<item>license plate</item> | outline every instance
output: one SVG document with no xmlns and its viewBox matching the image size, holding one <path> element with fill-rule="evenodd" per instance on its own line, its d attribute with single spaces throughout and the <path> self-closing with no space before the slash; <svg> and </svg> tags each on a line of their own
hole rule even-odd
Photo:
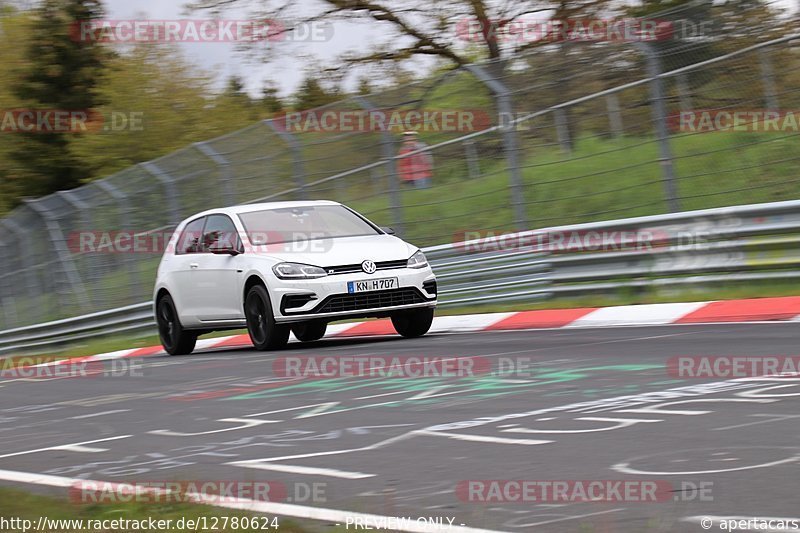
<svg viewBox="0 0 800 533">
<path fill-rule="evenodd" d="M 353 281 L 348 282 L 347 285 L 348 293 L 353 293 L 375 291 L 399 288 L 398 278 L 382 278 L 380 279 L 376 279 Z"/>
</svg>

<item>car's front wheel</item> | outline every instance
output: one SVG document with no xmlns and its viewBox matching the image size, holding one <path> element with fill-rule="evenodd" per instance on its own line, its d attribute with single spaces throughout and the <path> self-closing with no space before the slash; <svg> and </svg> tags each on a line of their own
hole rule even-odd
<svg viewBox="0 0 800 533">
<path fill-rule="evenodd" d="M 191 353 L 195 346 L 197 338 L 196 334 L 183 328 L 178 317 L 173 300 L 168 294 L 161 297 L 158 301 L 156 309 L 156 319 L 160 338 L 162 345 L 167 353 L 171 355 L 182 355 Z"/>
<path fill-rule="evenodd" d="M 422 308 L 405 311 L 401 311 L 396 313 L 391 316 L 392 323 L 396 331 L 402 336 L 412 338 L 421 336 L 428 332 L 432 324 L 434 313 L 434 308 Z"/>
<path fill-rule="evenodd" d="M 297 339 L 303 342 L 309 342 L 321 339 L 325 334 L 327 327 L 327 323 L 322 320 L 313 320 L 293 325 L 291 329 Z"/>
<path fill-rule="evenodd" d="M 276 324 L 267 291 L 262 285 L 255 285 L 249 291 L 245 299 L 245 314 L 248 332 L 255 349 L 262 351 L 280 349 L 287 344 L 290 331 L 289 326 Z"/>
</svg>

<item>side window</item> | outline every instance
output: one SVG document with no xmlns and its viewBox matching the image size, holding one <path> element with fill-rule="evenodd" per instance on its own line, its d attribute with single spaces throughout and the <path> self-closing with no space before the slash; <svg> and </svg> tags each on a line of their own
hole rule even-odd
<svg viewBox="0 0 800 533">
<path fill-rule="evenodd" d="M 204 216 L 189 223 L 184 229 L 177 243 L 176 254 L 184 254 L 197 253 L 201 252 L 201 238 L 204 224 L 206 220 Z"/>
<path fill-rule="evenodd" d="M 240 243 L 238 233 L 231 219 L 225 215 L 211 215 L 207 217 L 207 222 L 203 231 L 203 237 L 202 241 L 203 251 L 208 251 L 212 247 L 232 247 L 236 249 L 240 249 Z"/>
</svg>

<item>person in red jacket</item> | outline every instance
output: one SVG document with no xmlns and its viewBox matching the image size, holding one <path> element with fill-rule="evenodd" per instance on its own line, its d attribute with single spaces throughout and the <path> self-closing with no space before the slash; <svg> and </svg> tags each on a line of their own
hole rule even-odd
<svg viewBox="0 0 800 533">
<path fill-rule="evenodd" d="M 430 187 L 431 183 L 433 161 L 430 152 L 426 151 L 398 159 L 398 172 L 403 183 L 420 189 Z M 408 131 L 403 134 L 404 140 L 399 151 L 398 156 L 411 152 L 426 148 L 428 146 L 418 139 L 417 132 L 413 131 Z"/>
</svg>

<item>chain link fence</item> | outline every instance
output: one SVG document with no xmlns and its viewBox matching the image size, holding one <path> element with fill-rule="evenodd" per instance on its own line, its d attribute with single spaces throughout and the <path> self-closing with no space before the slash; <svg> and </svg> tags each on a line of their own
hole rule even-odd
<svg viewBox="0 0 800 533">
<path fill-rule="evenodd" d="M 466 232 L 500 232 L 749 203 L 793 199 L 800 197 L 798 124 L 791 121 L 800 109 L 800 36 L 791 33 L 792 25 L 763 20 L 763 3 L 743 3 L 734 14 L 729 6 L 701 2 L 657 15 L 660 38 L 551 43 L 501 61 L 469 65 L 399 88 L 344 100 L 314 111 L 314 115 L 383 112 L 463 111 L 475 119 L 469 128 L 433 128 L 419 132 L 433 160 L 432 185 L 425 189 L 409 188 L 397 166 L 415 153 L 398 155 L 402 128 L 368 132 L 347 128 L 292 130 L 283 117 L 265 121 L 228 135 L 197 144 L 73 190 L 26 202 L 0 221 L 0 330 L 139 303 L 149 299 L 161 252 L 101 253 L 86 251 L 118 236 L 135 234 L 143 242 L 161 242 L 180 220 L 200 210 L 239 203 L 326 198 L 347 204 L 419 246 L 464 240 Z"/>
</svg>

